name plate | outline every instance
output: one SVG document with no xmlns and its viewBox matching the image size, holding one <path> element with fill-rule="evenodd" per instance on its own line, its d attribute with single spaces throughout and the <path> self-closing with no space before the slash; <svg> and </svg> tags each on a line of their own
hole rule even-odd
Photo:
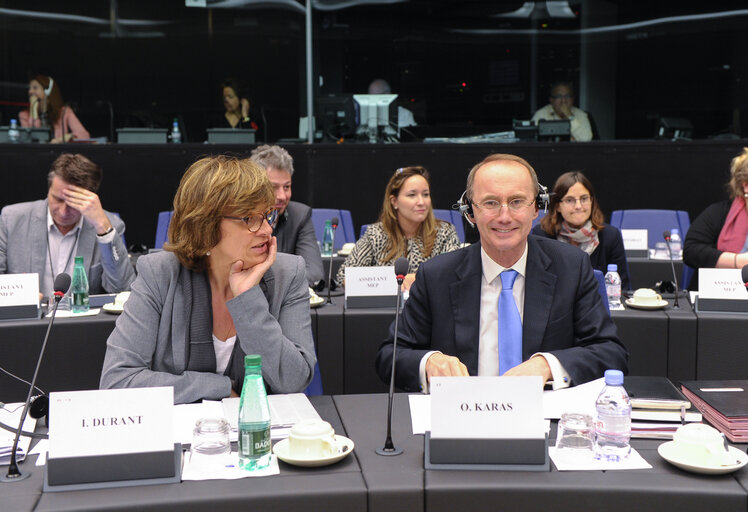
<svg viewBox="0 0 748 512">
<path fill-rule="evenodd" d="M 396 307 L 398 287 L 393 265 L 388 267 L 345 267 L 345 299 L 347 308 Z"/>
<path fill-rule="evenodd" d="M 0 319 L 37 318 L 39 305 L 39 278 L 37 273 L 24 273 L 22 274 L 0 274 Z"/>
<path fill-rule="evenodd" d="M 699 273 L 699 283 L 698 310 L 703 311 L 748 312 L 748 292 L 742 280 L 741 269 L 730 269 L 700 268 Z"/>
<path fill-rule="evenodd" d="M 542 379 L 538 377 L 435 377 L 431 379 L 431 431 L 428 439 L 430 463 L 437 464 L 537 465 L 546 468 L 547 460 L 547 449 L 542 402 Z"/>
<path fill-rule="evenodd" d="M 622 237 L 625 251 L 628 256 L 637 257 L 648 257 L 648 229 L 621 229 Z"/>
<path fill-rule="evenodd" d="M 173 437 L 173 387 L 155 387 L 149 388 L 56 392 L 50 393 L 49 424 L 49 449 L 47 475 L 49 485 L 65 485 L 138 479 L 167 478 L 175 476 L 175 447 Z"/>
</svg>

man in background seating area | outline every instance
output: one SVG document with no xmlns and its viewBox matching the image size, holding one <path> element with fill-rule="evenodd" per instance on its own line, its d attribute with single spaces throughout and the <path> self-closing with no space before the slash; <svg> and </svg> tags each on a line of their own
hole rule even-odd
<svg viewBox="0 0 748 512">
<path fill-rule="evenodd" d="M 90 294 L 115 293 L 128 290 L 135 276 L 122 236 L 125 231 L 125 224 L 119 217 L 103 209 L 97 192 L 102 181 L 102 169 L 83 155 L 66 153 L 60 155 L 52 164 L 48 177 L 48 195 L 46 199 L 5 206 L 0 214 L 0 273 L 38 273 L 40 281 L 40 292 L 47 297 L 51 296 L 55 276 L 63 271 L 72 275 L 75 256 L 82 256 L 89 283 Z"/>
<path fill-rule="evenodd" d="M 549 100 L 549 104 L 539 109 L 532 117 L 532 121 L 536 123 L 540 120 L 569 120 L 571 125 L 571 141 L 577 141 L 584 142 L 592 140 L 593 134 L 588 114 L 584 111 L 574 106 L 574 94 L 573 85 L 569 82 L 560 81 L 552 84 Z"/>
<path fill-rule="evenodd" d="M 325 277 L 320 251 L 311 217 L 312 209 L 302 203 L 291 201 L 292 192 L 293 160 L 289 153 L 282 147 L 275 145 L 260 145 L 252 151 L 250 159 L 265 168 L 275 191 L 275 207 L 278 211 L 278 220 L 273 227 L 273 234 L 277 239 L 277 251 L 302 256 L 306 264 L 306 277 L 311 287 Z"/>
</svg>

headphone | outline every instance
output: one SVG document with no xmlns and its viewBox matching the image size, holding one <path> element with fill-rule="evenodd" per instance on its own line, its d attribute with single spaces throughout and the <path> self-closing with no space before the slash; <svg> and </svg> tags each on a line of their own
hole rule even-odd
<svg viewBox="0 0 748 512">
<path fill-rule="evenodd" d="M 453 204 L 452 209 L 457 210 L 465 219 L 469 223 L 471 227 L 475 227 L 473 205 L 471 201 L 467 196 L 467 191 L 465 190 L 461 195 L 456 204 Z M 543 210 L 546 214 L 549 205 L 550 198 L 554 193 L 548 191 L 547 187 L 538 183 L 539 190 L 537 195 L 534 200 L 538 208 Z"/>
<path fill-rule="evenodd" d="M 49 94 L 50 94 L 54 84 L 54 81 L 52 77 L 50 75 L 49 78 L 49 83 L 47 87 L 45 88 L 44 89 L 45 96 L 49 96 Z"/>
</svg>

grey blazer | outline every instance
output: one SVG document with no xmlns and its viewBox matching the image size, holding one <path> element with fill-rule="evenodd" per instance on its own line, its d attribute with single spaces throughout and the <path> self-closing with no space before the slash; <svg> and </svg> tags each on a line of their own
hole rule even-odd
<svg viewBox="0 0 748 512">
<path fill-rule="evenodd" d="M 48 205 L 47 199 L 15 204 L 4 207 L 0 213 L 0 273 L 38 273 L 41 278 L 47 264 L 47 219 Z M 84 218 L 78 243 L 76 255 L 83 257 L 91 294 L 104 293 L 115 293 L 128 290 L 135 277 L 134 271 L 121 235 L 125 233 L 125 224 L 121 219 L 109 212 L 105 212 L 117 234 L 111 243 L 98 243 L 94 226 Z"/>
<path fill-rule="evenodd" d="M 109 338 L 100 383 L 101 388 L 173 386 L 175 404 L 194 402 L 203 399 L 215 400 L 230 396 L 232 385 L 228 376 L 208 372 L 188 371 L 186 305 L 193 301 L 183 285 L 193 272 L 181 265 L 174 253 L 165 251 L 138 258 L 138 276 L 132 286 L 132 292 Z M 261 354 L 263 377 L 271 393 L 301 392 L 311 381 L 316 360 L 311 330 L 308 289 L 302 258 L 279 253 L 274 264 L 264 276 L 268 300 L 258 285 L 227 302 L 237 332 L 238 342 L 244 354 Z M 203 317 L 212 333 L 212 317 L 209 296 Z"/>
<path fill-rule="evenodd" d="M 314 227 L 311 217 L 312 209 L 308 206 L 294 201 L 290 201 L 284 213 L 280 218 L 274 231 L 278 244 L 278 251 L 290 254 L 295 254 L 303 257 L 305 261 L 307 280 L 311 286 L 320 280 L 325 278 L 323 265 Z"/>
</svg>

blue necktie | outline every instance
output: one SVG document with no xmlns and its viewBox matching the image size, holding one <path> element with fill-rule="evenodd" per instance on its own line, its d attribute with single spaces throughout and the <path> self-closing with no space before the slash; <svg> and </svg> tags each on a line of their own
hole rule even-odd
<svg viewBox="0 0 748 512">
<path fill-rule="evenodd" d="M 499 375 L 503 375 L 508 370 L 522 363 L 522 321 L 512 293 L 513 284 L 518 274 L 516 270 L 508 269 L 501 273 L 502 288 L 498 303 L 498 331 L 499 353 Z"/>
</svg>

